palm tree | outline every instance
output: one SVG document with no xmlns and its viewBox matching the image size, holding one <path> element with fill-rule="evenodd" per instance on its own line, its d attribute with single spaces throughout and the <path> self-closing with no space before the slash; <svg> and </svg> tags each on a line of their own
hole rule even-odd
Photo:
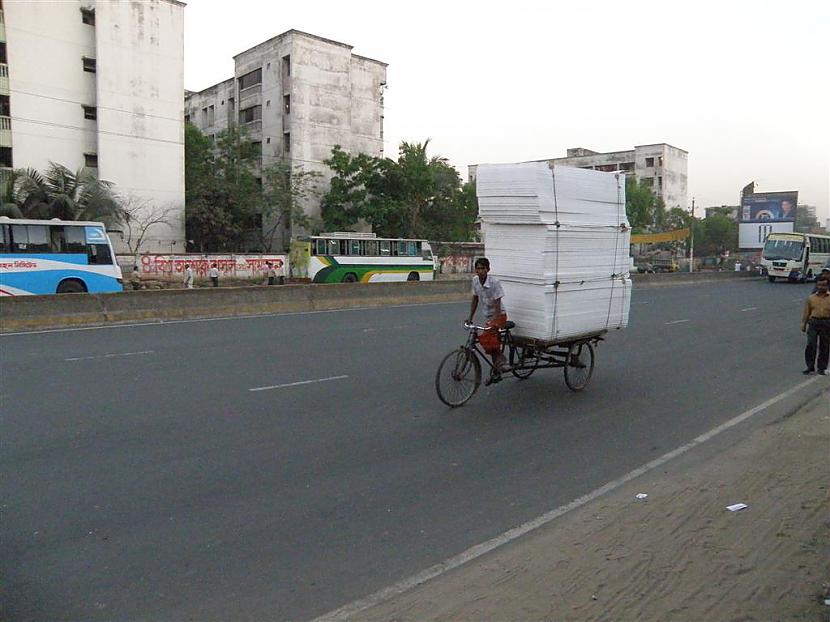
<svg viewBox="0 0 830 622">
<path fill-rule="evenodd" d="M 15 186 L 21 174 L 19 170 L 8 170 L 3 172 L 0 178 L 0 216 L 5 216 L 11 218 L 22 218 L 23 214 L 15 201 Z"/>
<path fill-rule="evenodd" d="M 111 182 L 100 180 L 93 169 L 83 168 L 74 173 L 64 166 L 51 161 L 44 175 L 33 169 L 17 171 L 17 176 L 11 189 L 13 198 L 24 218 L 58 218 L 64 220 L 101 220 L 109 222 L 118 222 L 122 216 L 121 208 L 113 191 Z"/>
</svg>

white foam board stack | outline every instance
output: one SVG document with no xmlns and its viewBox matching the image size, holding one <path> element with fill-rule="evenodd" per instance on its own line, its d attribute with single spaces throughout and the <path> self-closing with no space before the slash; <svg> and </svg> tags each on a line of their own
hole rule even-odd
<svg viewBox="0 0 830 622">
<path fill-rule="evenodd" d="M 516 323 L 515 335 L 550 341 L 569 339 L 627 325 L 630 305 L 631 283 L 628 272 L 629 262 L 630 229 L 625 211 L 625 178 L 623 173 L 611 173 L 567 167 L 550 167 L 546 161 L 514 164 L 478 165 L 476 181 L 480 216 L 484 224 L 486 253 L 491 263 L 491 274 L 503 282 L 509 319 Z"/>
</svg>

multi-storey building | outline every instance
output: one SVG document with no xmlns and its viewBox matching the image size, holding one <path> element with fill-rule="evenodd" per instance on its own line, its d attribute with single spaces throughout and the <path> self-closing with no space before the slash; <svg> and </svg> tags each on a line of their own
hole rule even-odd
<svg viewBox="0 0 830 622">
<path fill-rule="evenodd" d="M 383 93 L 386 83 L 386 63 L 353 54 L 352 46 L 295 30 L 290 30 L 234 56 L 235 76 L 199 92 L 187 92 L 185 103 L 185 119 L 197 126 L 205 135 L 214 136 L 233 125 L 244 127 L 249 138 L 261 153 L 257 174 L 261 180 L 263 168 L 280 159 L 304 170 L 318 172 L 316 195 L 308 198 L 302 209 L 312 218 L 320 217 L 320 197 L 328 188 L 332 173 L 323 163 L 336 145 L 349 152 L 379 156 L 383 155 Z M 286 227 L 275 238 L 284 248 L 291 234 L 290 228 Z"/>
<path fill-rule="evenodd" d="M 566 157 L 547 159 L 551 164 L 606 171 L 622 171 L 636 175 L 637 179 L 650 186 L 656 196 L 664 200 L 667 210 L 676 207 L 688 209 L 687 186 L 688 152 L 664 143 L 636 146 L 632 150 L 600 153 L 584 148 L 568 148 Z M 469 170 L 469 180 L 474 181 L 476 165 L 470 165 Z"/>
<path fill-rule="evenodd" d="M 119 195 L 133 196 L 148 209 L 173 209 L 169 225 L 159 225 L 151 229 L 141 251 L 184 251 L 183 42 L 183 3 L 176 0 L 143 0 L 139 2 L 117 2 L 106 0 L 66 0 L 55 2 L 0 2 L 0 167 L 32 168 L 43 172 L 53 161 L 74 171 L 83 167 L 97 168 L 99 178 L 113 182 Z M 113 235 L 113 242 L 119 245 L 119 235 Z"/>
</svg>

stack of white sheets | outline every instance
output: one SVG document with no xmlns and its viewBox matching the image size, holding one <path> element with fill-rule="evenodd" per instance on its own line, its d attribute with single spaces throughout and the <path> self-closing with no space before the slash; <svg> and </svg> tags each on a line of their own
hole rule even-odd
<svg viewBox="0 0 830 622">
<path fill-rule="evenodd" d="M 627 325 L 630 305 L 631 283 L 628 272 L 630 235 L 625 208 L 625 175 L 566 167 L 551 168 L 545 161 L 517 164 L 480 165 L 476 173 L 480 215 L 484 224 L 485 252 L 491 263 L 491 274 L 501 281 L 505 290 L 505 304 L 510 319 L 516 323 L 515 335 L 550 341 L 567 339 Z"/>
</svg>

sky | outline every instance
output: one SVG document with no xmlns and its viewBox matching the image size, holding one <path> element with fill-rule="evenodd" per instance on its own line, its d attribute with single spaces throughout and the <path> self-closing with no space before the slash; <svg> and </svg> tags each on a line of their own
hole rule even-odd
<svg viewBox="0 0 830 622">
<path fill-rule="evenodd" d="M 825 0 L 615 1 L 456 0 L 403 2 L 369 0 L 269 2 L 264 0 L 188 0 L 185 12 L 185 88 L 198 91 L 233 76 L 233 55 L 292 28 L 352 45 L 353 53 L 388 62 L 384 128 L 385 155 L 395 157 L 399 143 L 429 141 L 430 154 L 446 157 L 466 181 L 467 165 L 482 162 L 513 162 L 564 156 L 568 147 L 583 147 L 601 152 L 632 149 L 636 145 L 665 142 L 688 151 L 689 202 L 693 197 L 700 217 L 705 206 L 738 204 L 740 189 L 755 180 L 757 192 L 799 190 L 799 203 L 815 206 L 822 225 L 830 215 L 830 1 Z"/>
</svg>

